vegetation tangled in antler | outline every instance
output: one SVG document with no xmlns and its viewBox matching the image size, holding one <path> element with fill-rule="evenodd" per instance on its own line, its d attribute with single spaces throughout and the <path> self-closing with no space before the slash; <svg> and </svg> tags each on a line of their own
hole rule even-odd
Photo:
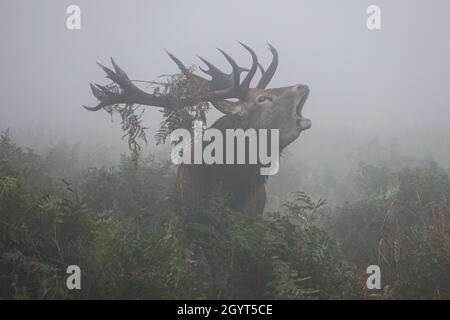
<svg viewBox="0 0 450 320">
<path fill-rule="evenodd" d="M 163 119 L 155 135 L 156 145 L 165 143 L 172 131 L 178 128 L 184 128 L 190 130 L 193 128 L 193 121 L 201 121 L 206 125 L 206 114 L 210 109 L 209 104 L 201 97 L 206 93 L 199 83 L 195 86 L 184 74 L 180 74 L 166 75 L 164 81 L 131 81 L 134 82 L 143 82 L 153 88 L 153 94 L 161 94 L 173 97 L 173 109 L 162 109 Z M 132 153 L 133 158 L 137 159 L 142 148 L 142 143 L 147 144 L 146 130 L 149 128 L 143 125 L 143 116 L 145 109 L 139 104 L 114 104 L 103 107 L 112 117 L 114 112 L 120 115 L 121 121 L 121 128 L 124 133 L 123 138 L 127 138 L 129 148 Z M 115 82 L 105 86 L 96 85 L 98 89 L 110 96 L 120 92 L 120 88 Z M 184 102 L 189 97 L 193 97 L 194 101 L 199 101 L 194 105 L 185 105 Z M 194 72 L 194 67 L 190 67 L 190 72 Z"/>
<path fill-rule="evenodd" d="M 162 109 L 163 119 L 155 136 L 156 143 L 159 144 L 165 143 L 170 134 L 176 129 L 183 128 L 192 131 L 194 126 L 193 121 L 201 121 L 206 126 L 206 114 L 210 109 L 209 104 L 205 102 L 203 97 L 205 94 L 205 86 L 200 83 L 193 84 L 191 80 L 186 77 L 183 73 L 167 76 L 166 77 L 166 82 L 156 83 L 160 86 L 155 89 L 154 93 L 160 93 L 161 87 L 163 91 L 162 95 L 169 95 L 174 98 L 174 109 Z M 193 97 L 193 101 L 197 101 L 192 106 L 183 104 L 188 97 Z M 190 73 L 194 71 L 194 66 L 189 69 Z"/>
</svg>

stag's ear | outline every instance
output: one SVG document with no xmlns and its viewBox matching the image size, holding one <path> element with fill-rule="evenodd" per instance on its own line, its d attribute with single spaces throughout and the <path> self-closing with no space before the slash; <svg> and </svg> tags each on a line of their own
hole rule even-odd
<svg viewBox="0 0 450 320">
<path fill-rule="evenodd" d="M 220 111 L 225 114 L 232 114 L 243 115 L 246 113 L 245 110 L 242 105 L 242 102 L 238 101 L 234 102 L 226 100 L 218 100 L 220 101 L 216 101 L 212 102 L 213 106 Z"/>
</svg>

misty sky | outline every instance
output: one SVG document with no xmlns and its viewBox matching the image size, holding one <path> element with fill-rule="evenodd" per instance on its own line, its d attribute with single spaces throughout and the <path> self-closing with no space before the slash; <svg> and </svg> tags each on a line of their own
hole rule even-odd
<svg viewBox="0 0 450 320">
<path fill-rule="evenodd" d="M 133 79 L 154 80 L 158 75 L 178 72 L 177 68 L 163 52 L 165 47 L 188 64 L 198 63 L 197 53 L 227 70 L 228 66 L 215 48 L 222 47 L 243 65 L 250 64 L 249 54 L 237 44 L 237 40 L 247 43 L 254 48 L 263 64 L 269 64 L 271 56 L 266 47 L 266 41 L 270 41 L 280 53 L 279 68 L 270 86 L 274 87 L 305 83 L 311 87 L 311 94 L 303 113 L 313 121 L 313 128 L 304 134 L 304 147 L 313 153 L 313 146 L 326 140 L 329 144 L 361 134 L 387 134 L 408 141 L 421 141 L 415 147 L 442 154 L 446 146 L 444 142 L 450 131 L 447 124 L 450 117 L 450 2 L 445 0 L 392 0 L 388 1 L 372 0 L 244 1 L 120 1 L 102 0 L 42 1 L 1 0 L 0 5 L 0 102 L 0 129 L 10 127 L 32 139 L 41 134 L 56 137 L 90 140 L 107 144 L 121 143 L 118 123 L 112 124 L 105 112 L 89 113 L 82 108 L 81 104 L 94 105 L 96 101 L 89 89 L 88 82 L 108 83 L 95 61 L 107 64 L 112 55 Z M 80 5 L 82 12 L 82 29 L 76 32 L 66 29 L 66 7 L 71 4 Z M 366 8 L 371 4 L 380 5 L 382 12 L 382 31 L 369 31 L 366 27 Z M 155 128 L 161 119 L 156 108 L 149 108 L 146 116 L 151 127 Z M 296 142 L 295 148 L 301 148 L 302 143 Z"/>
</svg>

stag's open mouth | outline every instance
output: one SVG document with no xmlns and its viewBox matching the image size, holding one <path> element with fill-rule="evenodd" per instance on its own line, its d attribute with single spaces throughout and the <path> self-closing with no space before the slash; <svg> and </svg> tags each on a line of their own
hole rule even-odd
<svg viewBox="0 0 450 320">
<path fill-rule="evenodd" d="M 302 117 L 302 111 L 305 103 L 309 95 L 309 92 L 308 92 L 303 95 L 303 96 L 300 100 L 295 109 L 295 112 L 296 116 L 301 117 Z"/>
<path fill-rule="evenodd" d="M 305 130 L 310 128 L 312 125 L 312 121 L 308 119 L 304 117 L 303 118 L 302 111 L 305 103 L 309 95 L 309 91 L 304 94 L 295 108 L 295 112 L 294 116 L 296 120 L 296 125 L 299 131 Z"/>
</svg>

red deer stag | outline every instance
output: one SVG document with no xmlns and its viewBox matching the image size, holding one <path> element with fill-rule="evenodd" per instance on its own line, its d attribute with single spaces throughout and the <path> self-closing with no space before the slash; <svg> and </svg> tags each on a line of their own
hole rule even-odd
<svg viewBox="0 0 450 320">
<path fill-rule="evenodd" d="M 245 44 L 239 43 L 251 54 L 252 64 L 250 69 L 241 68 L 230 55 L 219 49 L 231 66 L 232 74 L 226 74 L 205 59 L 199 57 L 208 69 L 199 68 L 212 79 L 206 79 L 196 74 L 173 55 L 167 52 L 170 58 L 177 64 L 190 88 L 190 94 L 184 94 L 180 97 L 170 92 L 159 92 L 149 93 L 137 87 L 122 69 L 111 58 L 114 71 L 99 64 L 119 90 L 113 90 L 109 87 L 91 84 L 92 93 L 101 102 L 95 107 L 84 107 L 88 110 L 95 111 L 118 104 L 143 105 L 165 108 L 170 111 L 183 112 L 193 119 L 186 111 L 186 109 L 210 103 L 217 109 L 225 114 L 210 126 L 224 133 L 228 129 L 278 129 L 280 151 L 297 139 L 302 131 L 311 128 L 311 121 L 302 115 L 302 110 L 309 93 L 308 86 L 300 84 L 287 87 L 266 89 L 276 71 L 278 64 L 278 54 L 275 48 L 268 44 L 273 57 L 266 71 L 259 63 L 255 52 Z M 176 188 L 176 194 L 180 196 L 181 202 L 186 210 L 191 212 L 199 209 L 206 198 L 214 192 L 226 195 L 227 205 L 234 210 L 251 214 L 262 213 L 266 200 L 265 184 L 267 177 L 260 174 L 261 163 L 256 164 L 181 164 L 178 168 Z M 255 88 L 250 88 L 251 82 L 258 68 L 262 75 Z M 242 73 L 246 73 L 245 79 L 240 80 Z M 243 152 L 248 152 L 248 144 Z"/>
</svg>

